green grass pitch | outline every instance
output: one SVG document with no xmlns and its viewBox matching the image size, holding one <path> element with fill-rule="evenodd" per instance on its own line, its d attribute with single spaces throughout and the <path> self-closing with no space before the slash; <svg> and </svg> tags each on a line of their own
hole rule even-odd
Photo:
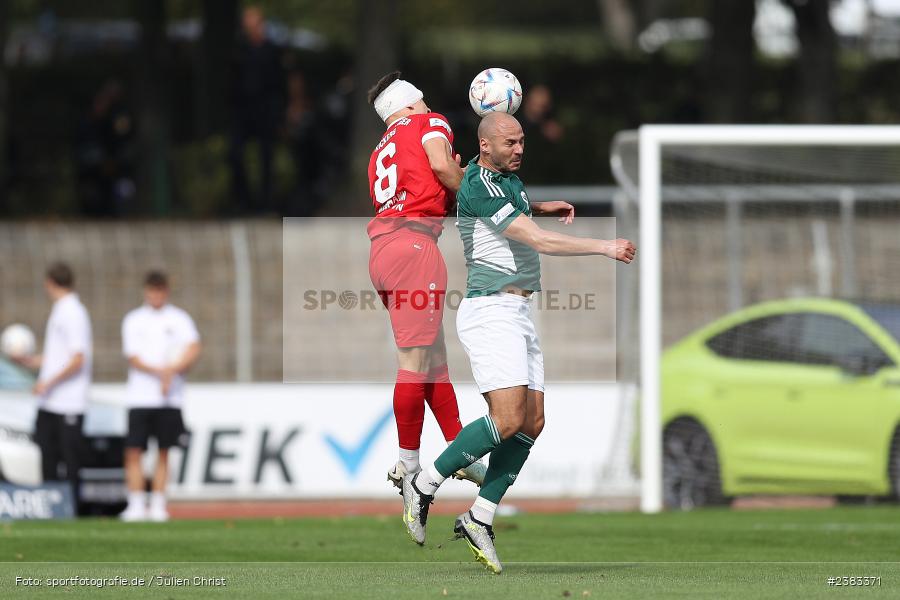
<svg viewBox="0 0 900 600">
<path fill-rule="evenodd" d="M 429 522 L 427 545 L 423 549 L 409 541 L 399 517 L 367 517 L 214 521 L 177 521 L 164 524 L 125 524 L 112 520 L 1 523 L 0 531 L 0 598 L 363 598 L 373 600 L 464 598 L 731 598 L 900 598 L 900 507 L 849 507 L 823 510 L 732 511 L 712 510 L 646 516 L 632 513 L 525 515 L 499 519 L 496 525 L 498 551 L 507 569 L 496 577 L 475 562 L 463 541 L 450 541 L 452 517 L 434 516 Z M 47 586 L 47 578 L 113 578 L 144 578 L 144 587 Z M 226 586 L 159 586 L 157 576 L 183 578 L 225 578 Z M 880 577 L 880 584 L 861 587 L 828 586 L 828 577 Z M 16 584 L 16 577 L 41 579 L 40 587 Z"/>
</svg>

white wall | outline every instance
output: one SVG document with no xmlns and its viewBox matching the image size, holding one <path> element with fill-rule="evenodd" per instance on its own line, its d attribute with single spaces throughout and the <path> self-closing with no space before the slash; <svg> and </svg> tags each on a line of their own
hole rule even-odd
<svg viewBox="0 0 900 600">
<path fill-rule="evenodd" d="M 392 386 L 388 384 L 193 384 L 188 386 L 184 415 L 193 438 L 184 466 L 181 451 L 171 453 L 172 497 L 179 499 L 246 499 L 348 497 L 395 497 L 396 491 L 386 480 L 386 472 L 396 459 L 396 430 L 391 412 Z M 615 384 L 548 384 L 546 399 L 547 426 L 509 497 L 572 497 L 602 495 L 611 490 L 599 479 L 611 455 L 611 445 L 618 430 L 619 397 Z M 466 384 L 457 386 L 462 422 L 467 423 L 485 414 L 486 406 L 474 386 Z M 445 445 L 433 417 L 427 409 L 422 451 L 423 459 L 431 462 Z M 93 396 L 103 405 L 118 405 L 125 389 L 120 385 L 97 385 Z M 442 496 L 472 496 L 475 488 L 468 482 L 449 481 L 442 490 Z M 121 428 L 123 411 L 111 410 L 102 420 Z M 264 439 L 271 455 L 264 461 L 257 480 Z M 282 471 L 278 458 L 283 460 L 289 482 Z"/>
</svg>

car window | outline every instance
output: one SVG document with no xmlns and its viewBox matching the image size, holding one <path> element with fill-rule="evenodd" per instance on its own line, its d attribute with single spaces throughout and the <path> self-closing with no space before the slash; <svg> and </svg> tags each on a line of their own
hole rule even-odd
<svg viewBox="0 0 900 600">
<path fill-rule="evenodd" d="M 795 359 L 797 340 L 800 322 L 796 314 L 783 314 L 756 319 L 737 325 L 707 341 L 707 346 L 718 355 L 728 358 L 749 360 L 790 361 Z"/>
<path fill-rule="evenodd" d="M 33 378 L 28 372 L 3 358 L 0 358 L 0 390 L 4 389 L 9 390 L 29 390 L 33 384 Z"/>
<path fill-rule="evenodd" d="M 803 325 L 799 338 L 798 361 L 807 364 L 815 364 L 839 366 L 847 364 L 847 360 L 860 360 L 872 371 L 892 363 L 889 357 L 864 333 L 855 325 L 844 319 L 836 316 L 817 313 L 802 313 Z"/>
<path fill-rule="evenodd" d="M 900 341 L 900 305 L 892 304 L 860 303 L 858 306 L 863 310 L 897 340 Z"/>
</svg>

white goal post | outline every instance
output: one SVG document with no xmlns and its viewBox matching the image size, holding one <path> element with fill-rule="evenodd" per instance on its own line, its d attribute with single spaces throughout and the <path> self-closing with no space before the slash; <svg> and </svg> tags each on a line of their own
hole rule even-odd
<svg viewBox="0 0 900 600">
<path fill-rule="evenodd" d="M 640 430 L 641 511 L 655 514 L 663 509 L 660 361 L 662 348 L 662 284 L 662 158 L 662 153 L 667 146 L 852 146 L 900 146 L 900 126 L 763 126 L 757 125 L 717 126 L 645 125 L 639 129 L 639 202 L 640 224 L 639 230 L 640 294 L 639 310 L 640 330 L 639 340 L 641 417 Z"/>
</svg>

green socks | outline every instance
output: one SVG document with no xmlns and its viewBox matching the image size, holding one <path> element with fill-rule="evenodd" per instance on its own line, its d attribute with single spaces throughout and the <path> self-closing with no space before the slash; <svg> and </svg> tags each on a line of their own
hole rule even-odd
<svg viewBox="0 0 900 600">
<path fill-rule="evenodd" d="M 514 482 L 529 455 L 531 448 L 534 444 L 534 439 L 520 432 L 504 441 L 492 451 L 485 479 L 478 496 L 494 504 L 498 504 L 508 489 Z"/>
<path fill-rule="evenodd" d="M 509 488 L 514 482 L 526 460 L 534 443 L 533 439 L 520 432 L 502 442 L 498 430 L 488 415 L 471 423 L 462 429 L 455 439 L 437 459 L 432 465 L 421 472 L 414 483 L 421 493 L 432 495 L 445 479 L 458 470 L 466 467 L 486 454 L 491 453 L 489 464 L 479 496 L 492 518 L 494 509 Z"/>
<path fill-rule="evenodd" d="M 468 466 L 501 444 L 501 439 L 498 431 L 490 417 L 486 415 L 463 428 L 454 440 L 437 459 L 434 464 L 421 471 L 413 483 L 422 494 L 433 495 L 446 478 L 458 470 Z"/>
<path fill-rule="evenodd" d="M 464 427 L 453 441 L 435 461 L 434 465 L 438 473 L 445 479 L 458 470 L 466 467 L 493 450 L 501 444 L 501 439 L 499 433 L 490 416 L 486 415 L 482 418 L 476 420 Z"/>
</svg>

